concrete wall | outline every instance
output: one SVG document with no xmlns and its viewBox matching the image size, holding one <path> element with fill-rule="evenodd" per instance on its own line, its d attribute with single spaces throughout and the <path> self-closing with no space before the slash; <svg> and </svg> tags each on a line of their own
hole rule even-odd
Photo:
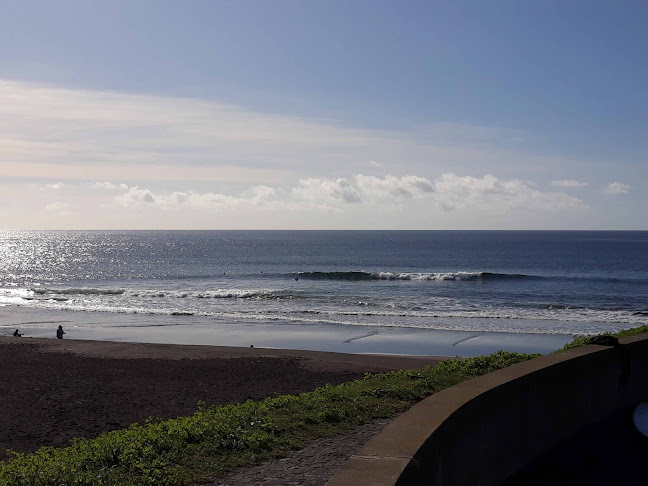
<svg viewBox="0 0 648 486">
<path fill-rule="evenodd" d="M 576 435 L 596 423 L 632 409 L 637 403 L 648 400 L 648 334 L 621 339 L 618 347 L 591 345 L 545 356 L 470 380 L 440 392 L 420 402 L 395 420 L 350 458 L 344 468 L 329 481 L 328 486 L 482 485 L 497 485 L 555 448 L 563 441 Z"/>
</svg>

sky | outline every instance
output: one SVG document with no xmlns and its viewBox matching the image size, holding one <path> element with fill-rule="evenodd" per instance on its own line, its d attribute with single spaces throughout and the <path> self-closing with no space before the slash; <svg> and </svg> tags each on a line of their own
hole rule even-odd
<svg viewBox="0 0 648 486">
<path fill-rule="evenodd" d="M 426 0 L 157 0 L 0 0 L 0 229 L 461 229 L 648 230 L 648 36 L 648 2 L 636 0 L 460 0 L 446 1 Z"/>
</svg>

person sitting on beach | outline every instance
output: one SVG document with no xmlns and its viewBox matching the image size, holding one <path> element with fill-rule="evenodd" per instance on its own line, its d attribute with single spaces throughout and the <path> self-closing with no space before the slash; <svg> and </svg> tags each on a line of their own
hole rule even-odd
<svg viewBox="0 0 648 486">
<path fill-rule="evenodd" d="M 19 331 L 17 328 L 13 334 L 14 337 L 22 337 L 23 334 L 19 333 Z"/>
<path fill-rule="evenodd" d="M 62 326 L 60 324 L 56 332 L 56 335 L 58 339 L 63 339 L 63 335 L 66 334 L 63 330 Z"/>
</svg>

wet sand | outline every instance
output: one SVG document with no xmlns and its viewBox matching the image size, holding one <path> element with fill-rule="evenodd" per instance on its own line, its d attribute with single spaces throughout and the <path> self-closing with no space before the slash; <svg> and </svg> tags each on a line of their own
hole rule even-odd
<svg viewBox="0 0 648 486">
<path fill-rule="evenodd" d="M 449 330 L 371 326 L 353 326 L 310 323 L 228 322 L 197 316 L 164 317 L 156 315 L 80 312 L 7 306 L 0 308 L 0 335 L 10 336 L 17 327 L 27 338 L 55 338 L 57 325 L 62 325 L 66 333 L 65 338 L 72 340 L 106 341 L 184 345 L 208 345 L 212 346 L 269 348 L 273 349 L 322 351 L 335 353 L 425 356 L 455 356 L 468 357 L 490 354 L 499 350 L 547 354 L 563 347 L 573 336 L 557 334 L 543 334 L 484 332 L 469 330 Z M 468 327 L 481 324 L 474 319 L 467 319 L 462 324 Z M 481 325 L 492 324 L 492 320 L 485 320 Z M 523 328 L 524 322 L 520 320 L 519 325 Z"/>
<path fill-rule="evenodd" d="M 295 394 L 328 384 L 336 384 L 362 377 L 363 373 L 424 367 L 438 363 L 441 357 L 393 356 L 271 349 L 135 343 L 103 341 L 31 338 L 0 337 L 0 459 L 6 458 L 5 450 L 9 448 L 21 452 L 31 452 L 43 446 L 66 446 L 73 437 L 91 437 L 154 417 L 164 419 L 193 413 L 201 400 L 209 405 L 256 400 L 277 394 Z"/>
</svg>

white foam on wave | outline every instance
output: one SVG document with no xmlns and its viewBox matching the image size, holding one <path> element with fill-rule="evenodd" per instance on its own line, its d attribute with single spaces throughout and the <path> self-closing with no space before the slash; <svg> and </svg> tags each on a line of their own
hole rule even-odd
<svg viewBox="0 0 648 486">
<path fill-rule="evenodd" d="M 6 306 L 7 305 L 20 305 L 26 300 L 32 298 L 32 294 L 29 289 L 21 288 L 0 288 L 0 305 Z"/>
<path fill-rule="evenodd" d="M 24 298 L 40 297 L 45 298 L 57 298 L 54 296 L 116 296 L 150 298 L 166 298 L 175 299 L 198 298 L 246 299 L 251 298 L 285 298 L 291 296 L 287 291 L 263 289 L 232 289 L 178 290 L 154 289 L 139 289 L 109 288 L 105 289 L 95 288 L 63 288 L 59 289 L 45 288 L 32 288 L 30 289 L 20 289 L 19 295 Z"/>
<path fill-rule="evenodd" d="M 494 309 L 487 309 L 479 311 L 407 312 L 358 312 L 324 309 L 313 310 L 301 309 L 286 310 L 279 307 L 272 309 L 266 307 L 241 309 L 205 307 L 165 306 L 156 307 L 134 301 L 124 305 L 112 305 L 100 301 L 92 302 L 56 301 L 50 300 L 37 302 L 38 307 L 62 310 L 151 315 L 173 317 L 192 316 L 233 320 L 238 322 L 266 320 L 276 322 L 282 321 L 307 324 L 312 323 L 358 326 L 376 326 L 380 327 L 495 332 L 549 334 L 594 334 L 645 324 L 645 318 L 630 315 L 626 312 L 611 312 L 606 315 L 596 311 L 582 314 L 578 317 L 559 313 L 552 315 L 548 313 L 538 314 L 511 312 Z"/>
<path fill-rule="evenodd" d="M 482 276 L 482 272 L 449 272 L 427 273 L 414 273 L 404 272 L 400 273 L 390 272 L 377 272 L 373 274 L 377 279 L 384 280 L 408 280 L 431 281 L 461 281 L 470 280 Z"/>
<path fill-rule="evenodd" d="M 156 298 L 185 299 L 263 299 L 279 299 L 292 297 L 288 291 L 264 289 L 215 289 L 213 290 L 129 290 L 124 293 L 125 297 Z"/>
<path fill-rule="evenodd" d="M 304 297 L 286 304 L 285 300 L 295 297 L 295 292 L 265 289 L 164 290 L 156 289 L 127 289 L 120 293 L 110 289 L 30 289 L 13 287 L 0 289 L 0 306 L 15 305 L 60 310 L 170 316 L 195 316 L 247 320 L 264 320 L 361 326 L 374 326 L 431 329 L 554 334 L 595 333 L 647 324 L 647 316 L 630 310 L 605 310 L 560 306 L 553 308 L 525 308 L 462 304 L 452 299 L 442 298 L 426 304 L 427 309 L 417 305 L 390 302 L 352 301 L 345 299 L 329 305 L 330 300 Z M 239 299 L 246 299 L 250 304 L 235 303 Z M 533 327 L 524 323 L 534 321 Z M 75 295 L 72 291 L 83 290 Z"/>
<path fill-rule="evenodd" d="M 250 313 L 227 312 L 207 316 L 222 319 L 242 322 L 249 321 L 269 321 L 279 323 L 284 322 L 294 324 L 320 324 L 362 327 L 374 327 L 456 331 L 502 333 L 525 334 L 544 334 L 559 335 L 594 334 L 611 331 L 617 331 L 623 328 L 609 324 L 573 322 L 557 322 L 548 327 L 545 322 L 526 320 L 522 322 L 503 319 L 471 319 L 467 318 L 446 320 L 447 319 L 431 320 L 423 322 L 401 322 L 395 323 L 392 319 L 380 320 L 373 319 L 364 321 L 345 319 L 343 315 L 326 315 L 326 313 L 310 316 L 282 314 Z"/>
<path fill-rule="evenodd" d="M 112 295 L 120 295 L 124 293 L 126 289 L 109 289 L 87 288 L 64 288 L 60 289 L 40 288 L 33 288 L 29 290 L 34 294 L 39 295 Z"/>
</svg>

